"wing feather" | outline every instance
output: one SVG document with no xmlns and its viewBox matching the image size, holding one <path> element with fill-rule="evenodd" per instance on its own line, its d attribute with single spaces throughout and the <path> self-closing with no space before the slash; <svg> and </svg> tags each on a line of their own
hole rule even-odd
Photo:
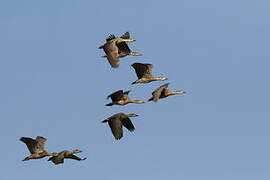
<svg viewBox="0 0 270 180">
<path fill-rule="evenodd" d="M 116 102 L 122 99 L 124 95 L 124 94 L 123 90 L 118 90 L 120 91 L 117 91 L 109 95 L 107 98 L 111 98 L 113 102 Z"/>
<path fill-rule="evenodd" d="M 109 61 L 110 65 L 114 68 L 115 68 L 119 67 L 120 63 L 118 52 L 118 48 L 115 44 L 115 41 L 111 41 L 113 42 L 107 42 L 104 46 L 103 48 L 105 53 L 106 53 L 108 61 Z"/>
<path fill-rule="evenodd" d="M 135 129 L 135 128 L 132 122 L 129 118 L 124 118 L 126 119 L 122 119 L 121 121 L 124 127 L 125 127 L 130 131 L 134 131 Z"/>
<path fill-rule="evenodd" d="M 65 157 L 65 158 L 70 159 L 78 160 L 79 161 L 87 159 L 85 158 L 81 158 L 73 154 L 70 155 Z"/>
<path fill-rule="evenodd" d="M 166 88 L 168 88 L 169 83 L 167 83 L 159 87 L 154 91 L 152 92 L 153 98 L 152 96 L 153 100 L 154 101 L 156 102 L 160 97 L 164 90 L 165 92 Z"/>
<path fill-rule="evenodd" d="M 119 140 L 120 139 L 123 137 L 122 123 L 121 122 L 118 118 L 113 118 L 109 120 L 108 123 L 112 132 L 113 136 L 114 134 L 115 139 Z"/>
<path fill-rule="evenodd" d="M 132 65 L 133 69 L 134 68 L 138 78 L 139 79 L 144 78 L 142 77 L 152 76 L 152 71 L 153 65 L 151 64 L 135 63 L 133 64 Z"/>
<path fill-rule="evenodd" d="M 36 140 L 33 139 L 28 137 L 21 137 L 20 140 L 21 141 L 25 143 L 27 147 L 31 154 L 35 154 L 36 152 L 36 148 L 37 144 Z"/>
</svg>

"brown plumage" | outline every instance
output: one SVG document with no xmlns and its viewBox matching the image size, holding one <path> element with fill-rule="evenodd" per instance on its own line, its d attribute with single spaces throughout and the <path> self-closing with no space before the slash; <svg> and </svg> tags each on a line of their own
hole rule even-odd
<svg viewBox="0 0 270 180">
<path fill-rule="evenodd" d="M 87 159 L 85 158 L 81 158 L 73 154 L 78 153 L 82 152 L 82 151 L 77 149 L 72 151 L 68 151 L 66 150 L 61 152 L 56 155 L 49 158 L 48 161 L 51 161 L 56 165 L 64 163 L 64 159 L 73 159 L 79 161 Z"/>
<path fill-rule="evenodd" d="M 135 56 L 139 56 L 143 55 L 137 52 L 132 52 L 126 42 L 121 42 L 116 44 L 118 48 L 118 53 L 120 58 L 130 55 Z M 127 32 L 123 34 L 120 38 L 127 39 L 131 39 L 130 34 L 131 33 Z"/>
<path fill-rule="evenodd" d="M 123 131 L 122 126 L 126 127 L 129 131 L 133 131 L 136 129 L 129 118 L 130 117 L 135 117 L 139 115 L 132 113 L 130 114 L 118 113 L 110 117 L 105 120 L 102 121 L 102 123 L 104 123 L 108 122 L 109 125 L 112 133 L 115 138 L 116 139 L 118 140 L 122 138 L 123 136 Z"/>
<path fill-rule="evenodd" d="M 30 151 L 31 155 L 23 159 L 23 161 L 29 160 L 32 159 L 39 159 L 44 157 L 49 156 L 57 155 L 57 153 L 48 153 L 44 148 L 46 142 L 46 138 L 39 136 L 37 136 L 36 139 L 34 139 L 27 137 L 22 137 L 21 136 L 20 141 L 24 142 L 27 146 L 29 151 Z"/>
<path fill-rule="evenodd" d="M 152 74 L 153 65 L 151 64 L 135 63 L 134 64 L 130 65 L 134 68 L 138 78 L 139 79 L 135 81 L 131 84 L 144 83 L 148 83 L 154 81 L 161 81 L 166 80 L 169 78 L 161 77 L 154 77 Z"/>
<path fill-rule="evenodd" d="M 112 102 L 108 104 L 106 104 L 106 106 L 119 105 L 125 105 L 129 103 L 135 103 L 140 104 L 145 102 L 141 100 L 133 100 L 129 98 L 128 94 L 130 91 L 123 92 L 125 91 L 121 90 L 118 90 L 120 91 L 117 91 L 109 95 L 107 98 L 111 98 Z"/>
<path fill-rule="evenodd" d="M 170 91 L 168 88 L 169 83 L 167 83 L 159 87 L 154 91 L 152 93 L 152 97 L 147 101 L 152 101 L 157 102 L 159 98 L 160 99 L 165 98 L 169 96 L 177 94 L 182 94 L 187 92 L 183 91 Z"/>
<path fill-rule="evenodd" d="M 106 40 L 106 43 L 98 48 L 103 49 L 106 54 L 106 56 L 101 56 L 107 58 L 111 66 L 111 67 L 115 68 L 119 67 L 120 63 L 120 58 L 124 57 L 128 55 L 138 56 L 141 55 L 140 53 L 132 52 L 131 51 L 127 44 L 127 42 L 132 42 L 136 40 L 130 38 L 130 36 L 129 32 L 127 32 L 120 37 L 115 37 L 114 35 L 110 35 Z"/>
</svg>

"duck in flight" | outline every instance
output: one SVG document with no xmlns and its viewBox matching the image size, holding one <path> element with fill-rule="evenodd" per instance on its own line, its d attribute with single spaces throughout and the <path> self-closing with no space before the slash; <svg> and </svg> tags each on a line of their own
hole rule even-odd
<svg viewBox="0 0 270 180">
<path fill-rule="evenodd" d="M 112 133 L 116 140 L 118 140 L 122 138 L 123 136 L 123 126 L 129 130 L 130 131 L 134 131 L 135 129 L 135 128 L 131 120 L 130 121 L 130 117 L 135 117 L 139 115 L 132 113 L 130 114 L 118 113 L 102 121 L 102 123 L 108 123 Z"/>
<path fill-rule="evenodd" d="M 125 92 L 122 90 L 118 90 L 120 91 L 117 91 L 111 94 L 107 97 L 108 98 L 106 99 L 111 98 L 112 102 L 108 104 L 106 104 L 106 106 L 119 105 L 125 105 L 129 103 L 133 103 L 140 104 L 145 102 L 141 100 L 134 100 L 130 99 L 128 95 L 130 91 L 125 91 Z"/>
<path fill-rule="evenodd" d="M 85 160 L 87 158 L 81 158 L 73 154 L 82 152 L 81 150 L 75 149 L 77 150 L 69 151 L 65 150 L 61 152 L 56 155 L 53 156 L 48 159 L 48 161 L 51 161 L 56 165 L 64 163 L 64 159 L 71 159 L 79 161 Z"/>
<path fill-rule="evenodd" d="M 135 63 L 134 64 L 130 65 L 134 68 L 138 78 L 139 79 L 133 82 L 132 83 L 132 84 L 143 83 L 148 83 L 154 81 L 161 81 L 168 80 L 168 78 L 164 77 L 156 77 L 152 75 L 152 73 L 153 65 L 151 64 Z"/>
<path fill-rule="evenodd" d="M 115 37 L 113 34 L 108 37 L 105 44 L 99 47 L 99 49 L 103 49 L 106 55 L 101 57 L 107 58 L 111 66 L 111 67 L 116 68 L 120 66 L 120 58 L 130 55 L 135 56 L 140 56 L 141 54 L 137 52 L 132 52 L 128 46 L 127 43 L 130 42 L 134 42 L 135 40 L 130 37 L 130 33 L 129 32 L 125 32 L 121 37 Z"/>
<path fill-rule="evenodd" d="M 21 141 L 25 143 L 27 147 L 31 154 L 31 155 L 23 159 L 23 161 L 26 161 L 32 159 L 39 159 L 47 156 L 51 156 L 58 155 L 58 153 L 48 153 L 45 149 L 44 147 L 47 140 L 47 139 L 41 136 L 37 136 L 36 139 L 34 139 L 27 137 L 21 137 L 20 140 Z"/>
<path fill-rule="evenodd" d="M 172 91 L 168 89 L 169 83 L 167 83 L 159 87 L 155 90 L 152 93 L 152 97 L 147 101 L 152 101 L 156 102 L 160 99 L 165 98 L 169 96 L 179 94 L 183 94 L 187 92 L 181 90 L 179 91 Z"/>
</svg>

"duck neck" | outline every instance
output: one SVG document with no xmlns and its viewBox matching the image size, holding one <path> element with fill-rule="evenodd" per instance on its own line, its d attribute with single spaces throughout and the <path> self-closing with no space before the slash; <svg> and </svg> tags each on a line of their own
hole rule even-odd
<svg viewBox="0 0 270 180">
<path fill-rule="evenodd" d="M 143 54 L 136 52 L 130 52 L 129 55 L 136 56 L 141 56 Z"/>
<path fill-rule="evenodd" d="M 133 103 L 140 104 L 145 102 L 141 100 L 131 100 L 130 98 L 129 103 Z"/>
<path fill-rule="evenodd" d="M 73 154 L 81 152 L 82 151 L 76 150 L 70 151 L 71 154 Z"/>
<path fill-rule="evenodd" d="M 60 153 L 45 153 L 49 156 L 56 156 Z"/>
<path fill-rule="evenodd" d="M 157 77 L 154 79 L 162 81 L 167 80 L 168 80 L 168 78 L 162 77 Z"/>
<path fill-rule="evenodd" d="M 172 91 L 168 94 L 171 95 L 182 94 L 186 92 L 184 91 Z"/>
</svg>

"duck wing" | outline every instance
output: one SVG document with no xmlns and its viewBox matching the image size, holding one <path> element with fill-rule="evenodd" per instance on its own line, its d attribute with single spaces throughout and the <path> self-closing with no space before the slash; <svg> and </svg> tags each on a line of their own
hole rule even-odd
<svg viewBox="0 0 270 180">
<path fill-rule="evenodd" d="M 46 141 L 46 138 L 39 136 L 37 136 L 36 139 L 34 139 L 27 137 L 22 137 L 21 136 L 20 141 L 24 142 L 27 146 L 27 147 L 31 154 L 40 153 L 40 152 L 44 152 L 44 145 Z"/>
<path fill-rule="evenodd" d="M 115 41 L 112 40 L 112 41 L 107 42 L 103 47 L 105 53 L 106 53 L 108 61 L 109 61 L 110 65 L 114 68 L 115 68 L 119 67 L 120 63 L 118 51 L 118 47 L 116 46 Z"/>
<path fill-rule="evenodd" d="M 78 160 L 79 161 L 87 159 L 85 158 L 81 158 L 73 154 L 70 155 L 65 157 L 65 158 L 70 159 Z"/>
<path fill-rule="evenodd" d="M 132 122 L 129 118 L 125 118 L 121 120 L 122 123 L 124 127 L 125 127 L 130 131 L 134 131 L 135 129 L 135 128 Z"/>
<path fill-rule="evenodd" d="M 154 100 L 156 102 L 168 87 L 169 83 L 167 83 L 159 87 L 154 91 L 152 93 L 153 102 Z"/>
<path fill-rule="evenodd" d="M 50 157 L 48 160 L 48 161 L 52 161 L 53 163 L 57 165 L 57 164 L 61 164 L 64 163 L 64 153 L 60 153 L 59 155 Z"/>
<path fill-rule="evenodd" d="M 123 90 L 118 90 L 120 91 L 117 91 L 109 95 L 107 98 L 111 98 L 113 102 L 116 102 L 120 100 L 124 97 L 125 94 L 124 94 Z"/>
<path fill-rule="evenodd" d="M 118 140 L 122 138 L 123 136 L 122 124 L 120 120 L 117 118 L 113 118 L 109 120 L 108 123 L 110 127 L 111 131 L 115 138 L 116 139 Z"/>
<path fill-rule="evenodd" d="M 135 63 L 134 64 L 130 65 L 134 68 L 137 75 L 138 79 L 140 79 L 144 77 L 152 76 L 152 71 L 153 65 L 151 64 Z"/>
</svg>

